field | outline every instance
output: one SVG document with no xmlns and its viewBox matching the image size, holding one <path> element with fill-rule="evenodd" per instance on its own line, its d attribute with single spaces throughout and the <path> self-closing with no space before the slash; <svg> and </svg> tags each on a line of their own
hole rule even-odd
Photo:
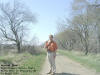
<svg viewBox="0 0 100 75">
<path fill-rule="evenodd" d="M 39 54 L 36 54 L 36 55 L 32 55 L 26 52 L 24 53 L 17 54 L 15 53 L 15 54 L 8 54 L 6 56 L 0 56 L 0 64 L 4 67 L 5 65 L 2 64 L 6 64 L 6 67 L 8 69 L 7 67 L 8 67 L 9 64 L 10 64 L 10 66 L 9 66 L 9 72 L 7 73 L 7 71 L 6 71 L 7 75 L 11 75 L 11 73 L 14 73 L 14 75 L 18 75 L 21 74 L 21 75 L 33 75 L 34 74 L 34 75 L 38 75 L 41 69 L 43 63 L 44 63 L 45 57 L 46 55 L 45 52 L 43 52 Z M 15 71 L 17 70 L 18 71 L 17 73 Z M 11 67 L 11 65 L 14 65 Z M 20 69 L 20 72 L 18 70 Z M 12 69 L 12 71 L 10 71 Z M 17 74 L 19 72 L 19 74 Z M 2 75 L 0 74 L 0 75 Z M 17 66 L 16 65 L 17 65 Z M 13 69 L 12 68 L 13 68 Z M 24 70 L 23 70 L 24 69 Z M 30 71 L 31 71 L 31 72 Z M 3 73 L 2 73 L 3 74 Z"/>
</svg>

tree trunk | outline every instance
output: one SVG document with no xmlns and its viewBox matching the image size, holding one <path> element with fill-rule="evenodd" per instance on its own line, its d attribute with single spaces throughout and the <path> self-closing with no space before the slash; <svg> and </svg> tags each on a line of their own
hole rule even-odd
<svg viewBox="0 0 100 75">
<path fill-rule="evenodd" d="M 88 47 L 86 45 L 86 50 L 85 55 L 89 54 L 88 53 Z"/>
<path fill-rule="evenodd" d="M 99 46 L 98 44 L 99 49 L 98 47 L 98 52 L 100 52 L 100 35 L 98 38 L 98 42 Z"/>
<path fill-rule="evenodd" d="M 19 54 L 21 51 L 21 47 L 20 42 L 17 42 L 17 48 Z"/>
<path fill-rule="evenodd" d="M 89 51 L 88 49 L 88 45 L 86 41 L 85 46 L 85 55 L 87 55 Z"/>
<path fill-rule="evenodd" d="M 98 37 L 97 35 L 98 41 L 98 52 L 100 52 L 100 26 L 97 26 L 97 33 Z"/>
</svg>

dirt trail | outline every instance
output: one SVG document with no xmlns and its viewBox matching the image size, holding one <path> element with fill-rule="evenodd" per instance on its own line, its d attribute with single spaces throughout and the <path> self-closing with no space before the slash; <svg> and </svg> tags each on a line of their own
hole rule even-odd
<svg viewBox="0 0 100 75">
<path fill-rule="evenodd" d="M 56 75 L 100 75 L 100 74 L 95 74 L 97 73 L 93 70 L 90 70 L 84 67 L 78 63 L 74 61 L 73 61 L 70 59 L 66 57 L 59 54 L 57 54 L 56 61 Z M 43 67 L 41 73 L 40 71 L 40 75 L 47 75 L 47 71 L 48 72 L 50 68 L 49 65 L 47 57 Z"/>
</svg>

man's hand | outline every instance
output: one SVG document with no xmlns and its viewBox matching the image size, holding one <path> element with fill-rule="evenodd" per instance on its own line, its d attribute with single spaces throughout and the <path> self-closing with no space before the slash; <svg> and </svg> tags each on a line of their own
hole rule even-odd
<svg viewBox="0 0 100 75">
<path fill-rule="evenodd" d="M 49 40 L 48 43 L 49 45 L 51 42 L 51 40 Z"/>
<path fill-rule="evenodd" d="M 49 41 L 46 41 L 44 48 L 46 48 L 48 50 L 50 45 L 52 41 L 51 40 L 47 40 Z"/>
</svg>

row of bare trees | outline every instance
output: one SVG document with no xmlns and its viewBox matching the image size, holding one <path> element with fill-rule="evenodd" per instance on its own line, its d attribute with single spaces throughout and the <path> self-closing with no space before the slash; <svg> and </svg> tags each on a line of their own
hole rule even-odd
<svg viewBox="0 0 100 75">
<path fill-rule="evenodd" d="M 66 21 L 65 19 L 66 23 L 65 21 L 66 24 L 61 23 L 59 27 L 64 26 L 62 27 L 66 27 L 64 29 L 58 28 L 64 31 L 59 32 L 56 36 L 55 34 L 56 39 L 58 42 L 61 47 L 62 44 L 62 47 L 59 48 L 63 48 L 71 50 L 80 50 L 85 52 L 85 56 L 86 55 L 90 52 L 96 52 L 94 53 L 100 52 L 100 3 L 99 5 L 100 1 L 99 0 L 95 0 L 91 1 L 87 0 L 74 0 L 72 4 L 72 11 L 71 15 L 72 15 L 70 19 L 69 17 Z"/>
</svg>

